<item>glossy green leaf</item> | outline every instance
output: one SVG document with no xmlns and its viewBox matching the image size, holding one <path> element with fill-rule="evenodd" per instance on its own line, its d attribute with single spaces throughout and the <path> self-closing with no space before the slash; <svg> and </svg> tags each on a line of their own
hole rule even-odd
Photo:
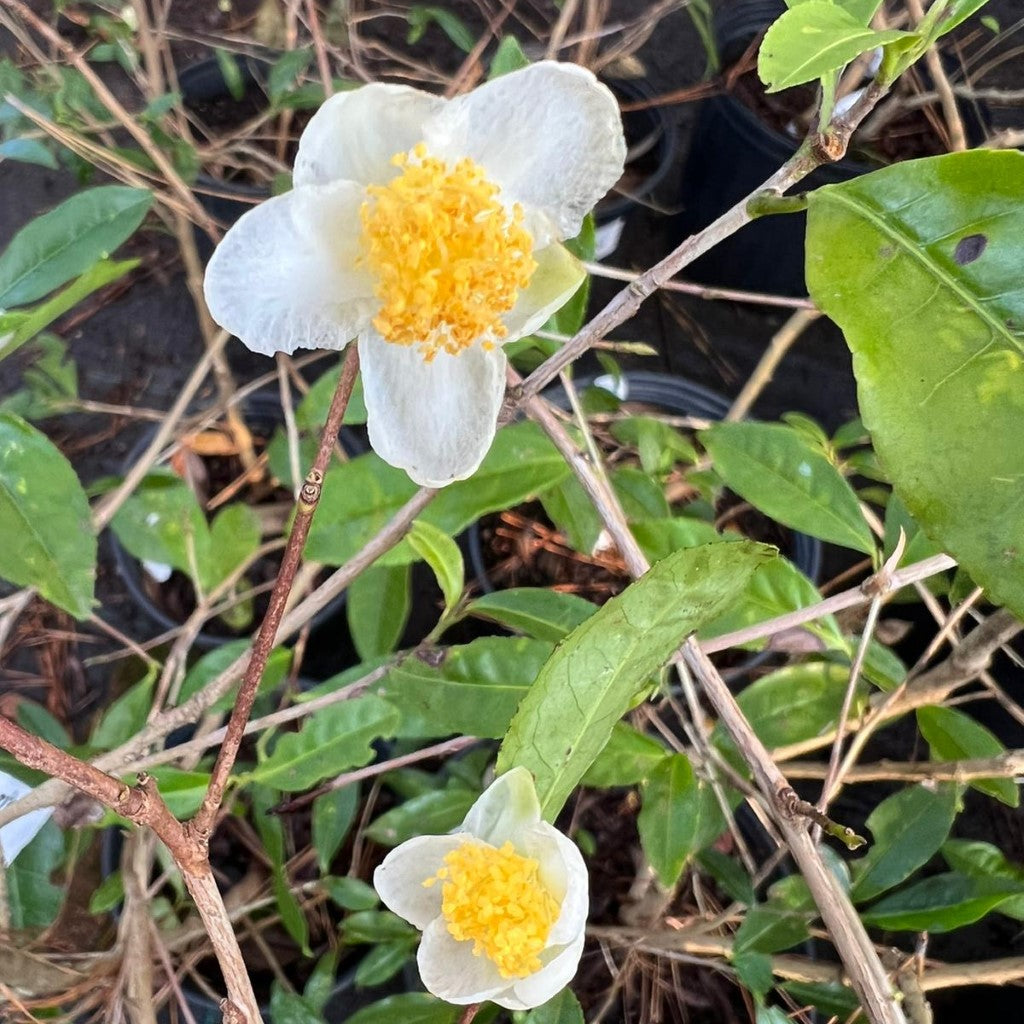
<svg viewBox="0 0 1024 1024">
<path fill-rule="evenodd" d="M 201 585 L 206 592 L 211 591 L 226 579 L 244 562 L 252 557 L 260 545 L 261 535 L 260 519 L 254 508 L 244 504 L 238 503 L 226 506 L 218 512 L 210 524 L 208 548 L 199 567 Z"/>
<path fill-rule="evenodd" d="M 701 439 L 713 460 L 716 471 L 730 488 L 765 514 L 785 525 L 816 537 L 870 554 L 874 553 L 875 545 L 871 532 L 861 512 L 855 493 L 839 471 L 814 444 L 798 431 L 786 425 L 751 422 L 717 423 L 701 433 Z"/>
<path fill-rule="evenodd" d="M 454 540 L 444 532 L 431 524 L 418 518 L 413 522 L 408 535 L 408 542 L 419 557 L 423 558 L 433 571 L 445 599 L 445 613 L 450 613 L 457 604 L 463 589 L 465 569 L 462 553 Z"/>
<path fill-rule="evenodd" d="M 821 602 L 822 596 L 815 584 L 787 559 L 778 558 L 759 568 L 735 603 L 725 614 L 703 628 L 699 633 L 701 640 L 718 636 Z M 833 616 L 822 616 L 803 627 L 827 648 L 847 651 L 846 641 Z M 762 641 L 751 645 L 756 649 L 765 646 Z"/>
<path fill-rule="evenodd" d="M 41 929 L 50 926 L 57 917 L 64 899 L 64 890 L 53 882 L 53 878 L 64 857 L 64 840 L 60 829 L 51 821 L 46 821 L 36 835 L 7 868 L 6 881 L 6 896 L 10 917 L 10 926 L 15 929 Z"/>
<path fill-rule="evenodd" d="M 450 1005 L 426 993 L 408 993 L 400 995 L 388 997 L 360 1010 L 348 1018 L 347 1024 L 395 1024 L 400 1021 L 404 1024 L 455 1024 L 461 1008 Z"/>
<path fill-rule="evenodd" d="M 756 899 L 752 879 L 739 862 L 713 847 L 706 847 L 696 854 L 696 860 L 703 872 L 712 877 L 729 898 L 747 906 L 752 905 Z"/>
<path fill-rule="evenodd" d="M 156 782 L 160 794 L 171 813 L 180 820 L 191 818 L 198 810 L 209 786 L 210 776 L 208 772 L 198 771 L 189 771 L 165 765 L 152 768 L 149 772 Z"/>
<path fill-rule="evenodd" d="M 432 5 L 415 4 L 408 10 L 407 17 L 409 25 L 407 41 L 410 45 L 420 41 L 430 23 L 436 23 L 454 44 L 465 53 L 469 53 L 473 48 L 476 41 L 473 35 L 461 18 L 445 7 Z"/>
<path fill-rule="evenodd" d="M 365 834 L 382 845 L 395 846 L 415 836 L 444 834 L 461 823 L 479 794 L 461 785 L 454 785 L 442 790 L 427 792 L 408 800 L 377 818 L 366 830 Z"/>
<path fill-rule="evenodd" d="M 247 640 L 238 640 L 225 643 L 203 655 L 189 669 L 179 691 L 177 703 L 182 704 L 207 686 L 249 649 L 251 643 Z M 291 667 L 292 653 L 290 649 L 279 647 L 270 651 L 258 689 L 258 693 L 266 693 L 283 685 Z M 235 695 L 233 690 L 212 705 L 214 711 L 230 711 L 235 701 Z"/>
<path fill-rule="evenodd" d="M 1019 900 L 1024 893 L 1024 884 L 1003 878 L 982 878 L 950 873 L 930 877 L 888 896 L 861 914 L 865 923 L 888 930 L 946 932 L 973 923 L 1009 901 Z"/>
<path fill-rule="evenodd" d="M 822 734 L 834 726 L 838 718 L 849 679 L 849 669 L 825 662 L 809 662 L 788 666 L 771 673 L 745 688 L 738 696 L 738 703 L 761 740 L 770 749 L 802 742 Z M 717 726 L 715 735 L 725 741 L 726 732 Z M 859 702 L 855 701 L 853 714 L 857 713 Z"/>
<path fill-rule="evenodd" d="M 683 754 L 674 754 L 665 757 L 656 765 L 642 787 L 642 805 L 638 820 L 640 839 L 644 853 L 664 886 L 670 888 L 676 884 L 689 857 L 695 850 L 700 833 L 699 828 L 702 805 L 699 782 L 687 757 Z"/>
<path fill-rule="evenodd" d="M 414 939 L 418 934 L 416 929 L 394 913 L 386 910 L 367 910 L 352 913 L 345 920 L 343 927 L 343 939 L 349 943 L 374 943 L 384 941 L 407 939 Z"/>
<path fill-rule="evenodd" d="M 0 309 L 23 305 L 43 297 L 107 257 L 137 229 L 151 205 L 153 196 L 149 191 L 119 186 L 104 186 L 77 193 L 48 213 L 36 218 L 18 232 L 0 257 Z"/>
<path fill-rule="evenodd" d="M 23 386 L 12 395 L 0 401 L 0 412 L 16 414 L 27 420 L 39 420 L 55 414 L 63 410 L 68 402 L 74 402 L 78 396 L 78 377 L 76 363 L 69 358 L 66 343 L 55 335 L 44 333 L 35 340 L 31 351 L 23 354 L 23 360 L 26 364 L 22 372 Z"/>
<path fill-rule="evenodd" d="M 764 953 L 771 953 L 787 949 L 806 939 L 808 935 L 808 915 L 781 906 L 762 904 L 749 909 L 736 935 L 734 948 L 738 952 L 754 951 Z"/>
<path fill-rule="evenodd" d="M 119 869 L 106 877 L 92 893 L 88 905 L 89 913 L 95 915 L 107 913 L 122 904 L 124 899 L 124 883 L 122 873 Z"/>
<path fill-rule="evenodd" d="M 157 668 L 151 668 L 140 681 L 134 684 L 107 707 L 92 735 L 91 742 L 94 747 L 101 749 L 112 749 L 134 736 L 145 724 L 152 707 L 153 688 L 157 677 Z"/>
<path fill-rule="evenodd" d="M 1024 253 L 1024 153 L 980 150 L 900 164 L 811 194 L 807 238 L 807 280 L 813 299 L 843 330 L 853 354 L 861 411 L 882 464 L 916 522 L 997 601 L 1024 615 L 1024 518 L 1020 514 L 1020 482 L 1024 477 L 1024 447 L 1006 441 L 1024 435 L 1024 281 L 1019 272 Z"/>
<path fill-rule="evenodd" d="M 267 91 L 272 104 L 277 104 L 305 72 L 313 61 L 313 51 L 308 48 L 295 48 L 287 51 L 277 58 L 269 71 L 267 78 Z"/>
<path fill-rule="evenodd" d="M 558 642 L 597 611 L 593 603 L 575 595 L 537 587 L 524 587 L 492 592 L 479 597 L 468 605 L 467 614 L 485 618 L 539 640 Z"/>
<path fill-rule="evenodd" d="M 275 789 L 261 785 L 253 785 L 249 791 L 252 805 L 252 820 L 261 839 L 270 861 L 271 873 L 271 885 L 282 924 L 307 958 L 313 956 L 309 944 L 309 925 L 295 893 L 292 889 L 286 869 L 286 847 L 283 821 L 280 816 L 272 812 L 273 806 L 279 801 L 280 793 Z"/>
<path fill-rule="evenodd" d="M 22 138 L 12 138 L 0 143 L 0 160 L 14 160 L 43 166 L 56 170 L 58 166 L 56 159 L 51 151 L 43 143 L 36 139 Z"/>
<path fill-rule="evenodd" d="M 498 756 L 499 773 L 521 764 L 534 773 L 543 814 L 552 819 L 608 741 L 612 728 L 688 634 L 717 615 L 734 599 L 757 567 L 772 556 L 770 547 L 746 542 L 714 544 L 678 552 L 655 564 L 644 576 L 606 604 L 564 640 L 545 665 L 513 719 Z"/>
<path fill-rule="evenodd" d="M 378 905 L 379 901 L 375 890 L 368 884 L 356 878 L 348 877 L 339 877 L 335 878 L 325 878 L 322 883 L 333 901 L 344 909 L 351 911 L 361 911 L 373 909 Z"/>
<path fill-rule="evenodd" d="M 359 786 L 353 784 L 323 793 L 314 800 L 312 808 L 312 840 L 321 872 L 326 874 L 354 822 L 359 802 Z"/>
<path fill-rule="evenodd" d="M 528 66 L 530 62 L 517 38 L 510 35 L 504 35 L 500 40 L 492 58 L 488 75 L 488 80 L 496 78 L 515 70 Z"/>
<path fill-rule="evenodd" d="M 584 785 L 601 788 L 632 785 L 649 778 L 656 767 L 670 756 L 664 746 L 656 740 L 639 732 L 624 722 L 617 722 L 613 728 L 608 742 L 586 772 L 582 781 Z"/>
<path fill-rule="evenodd" d="M 453 537 L 484 514 L 514 506 L 564 480 L 570 471 L 562 457 L 534 423 L 516 423 L 499 431 L 486 458 L 473 476 L 446 487 L 419 518 Z M 329 469 L 306 547 L 307 557 L 330 565 L 342 565 L 382 528 L 417 489 L 404 472 L 387 465 L 372 452 Z M 381 558 L 381 564 L 402 564 L 418 558 L 406 541 Z"/>
<path fill-rule="evenodd" d="M 375 946 L 365 955 L 358 965 L 354 979 L 357 986 L 368 987 L 382 984 L 397 974 L 409 959 L 416 945 L 416 938 L 411 938 L 404 940 L 396 940 L 382 943 Z"/>
<path fill-rule="evenodd" d="M 395 734 L 411 738 L 437 737 L 458 734 L 488 738 L 500 738 L 505 734 L 513 715 L 551 653 L 551 643 L 520 637 L 483 637 L 466 645 L 449 648 L 438 665 L 430 664 L 413 654 L 405 658 L 372 688 L 371 692 L 383 697 L 398 710 L 401 719 Z"/>
<path fill-rule="evenodd" d="M 645 519 L 631 524 L 631 529 L 646 557 L 651 561 L 659 561 L 676 551 L 709 543 L 726 542 L 740 539 L 738 534 L 719 534 L 710 523 L 698 519 L 686 517 Z"/>
<path fill-rule="evenodd" d="M 60 749 L 67 749 L 73 741 L 67 730 L 46 708 L 30 699 L 22 698 L 17 701 L 16 710 L 18 724 L 24 729 L 54 745 Z"/>
<path fill-rule="evenodd" d="M 140 264 L 138 260 L 117 261 L 101 260 L 70 284 L 45 301 L 29 309 L 0 314 L 0 360 L 5 358 L 49 326 L 59 317 L 97 290 L 124 276 Z"/>
<path fill-rule="evenodd" d="M 764 998 L 772 989 L 774 982 L 771 957 L 766 954 L 749 949 L 741 952 L 733 952 L 731 963 L 742 986 L 752 993 L 758 1002 L 762 1002 Z"/>
<path fill-rule="evenodd" d="M 790 9 L 771 25 L 761 45 L 758 60 L 758 72 L 768 91 L 773 92 L 814 80 L 844 67 L 861 54 L 900 39 L 913 38 L 910 33 L 894 30 L 877 31 L 866 27 L 858 17 L 828 0 L 809 0 Z"/>
<path fill-rule="evenodd" d="M 872 835 L 872 842 L 866 854 L 852 865 L 853 879 L 851 895 L 855 902 L 866 901 L 898 884 L 931 859 L 948 837 L 956 812 L 956 787 L 950 784 L 942 784 L 935 788 L 918 785 L 908 787 L 881 802 L 867 819 L 867 826 Z"/>
<path fill-rule="evenodd" d="M 973 877 L 1004 877 L 1024 884 L 1024 865 L 1012 863 L 998 847 L 988 842 L 967 840 L 952 839 L 943 844 L 941 852 L 951 869 L 959 873 Z"/>
<path fill-rule="evenodd" d="M 968 715 L 956 709 L 936 706 L 917 709 L 918 727 L 930 747 L 932 760 L 954 761 L 978 758 L 989 758 L 1005 753 L 1005 748 L 993 733 Z M 1019 803 L 1018 786 L 1012 778 L 973 779 L 971 786 L 1011 807 L 1017 807 Z"/>
<path fill-rule="evenodd" d="M 367 695 L 326 707 L 310 715 L 298 731 L 280 736 L 271 754 L 251 771 L 240 778 L 244 782 L 254 782 L 288 792 L 296 792 L 310 788 L 323 779 L 366 764 L 373 758 L 374 752 L 370 744 L 378 738 L 392 736 L 398 723 L 398 711 L 387 702 L 374 695 Z"/>
<path fill-rule="evenodd" d="M 856 996 L 850 988 L 838 982 L 832 983 L 812 983 L 788 982 L 778 987 L 789 994 L 798 1006 L 812 1006 L 818 1009 L 826 1020 L 853 1021 L 860 1005 Z"/>
<path fill-rule="evenodd" d="M 97 546 L 87 500 L 72 466 L 43 433 L 13 414 L 0 414 L 0 534 L 5 540 L 0 549 L 0 576 L 18 585 L 35 587 L 43 597 L 81 620 L 90 616 L 94 589 Z"/>
<path fill-rule="evenodd" d="M 368 660 L 390 654 L 397 648 L 405 629 L 411 607 L 410 570 L 409 565 L 387 566 L 374 565 L 360 574 L 347 589 L 346 614 L 352 640 L 361 659 Z"/>
<path fill-rule="evenodd" d="M 571 989 L 566 988 L 540 1006 L 532 1010 L 526 1015 L 525 1024 L 584 1024 L 584 1018 L 582 1009 Z"/>
</svg>

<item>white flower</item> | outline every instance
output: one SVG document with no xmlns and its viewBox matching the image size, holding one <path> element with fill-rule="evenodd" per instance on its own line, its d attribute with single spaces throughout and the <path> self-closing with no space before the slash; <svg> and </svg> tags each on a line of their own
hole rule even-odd
<svg viewBox="0 0 1024 1024">
<path fill-rule="evenodd" d="M 582 857 L 574 843 L 542 819 L 531 773 L 519 766 L 498 778 L 473 805 L 461 827 L 450 835 L 416 837 L 394 848 L 374 874 L 374 886 L 386 906 L 424 932 L 417 957 L 422 982 L 432 994 L 450 1003 L 467 1004 L 488 1000 L 511 1010 L 534 1008 L 556 995 L 574 976 L 582 952 L 588 907 L 588 876 Z"/>
<path fill-rule="evenodd" d="M 254 351 L 270 354 L 304 348 L 339 349 L 358 338 L 371 445 L 387 462 L 404 468 L 417 483 L 439 487 L 472 474 L 490 447 L 505 387 L 506 361 L 500 345 L 533 332 L 577 290 L 585 272 L 559 241 L 577 234 L 584 216 L 622 174 L 625 146 L 615 97 L 589 72 L 575 65 L 541 62 L 498 78 L 449 101 L 405 86 L 373 84 L 333 96 L 313 116 L 300 141 L 291 191 L 250 210 L 226 234 L 207 267 L 205 290 L 212 317 Z"/>
</svg>

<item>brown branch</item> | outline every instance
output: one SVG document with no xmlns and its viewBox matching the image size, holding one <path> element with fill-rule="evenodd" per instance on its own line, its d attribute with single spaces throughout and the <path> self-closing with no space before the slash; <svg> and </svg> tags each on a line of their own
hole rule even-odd
<svg viewBox="0 0 1024 1024">
<path fill-rule="evenodd" d="M 295 517 L 267 611 L 254 644 L 202 805 L 189 825 L 189 831 L 203 843 L 208 842 L 230 773 L 235 761 L 269 655 L 273 649 L 316 508 L 320 498 L 323 480 L 359 369 L 358 347 L 353 343 L 348 348 L 313 465 L 300 492 Z"/>
</svg>

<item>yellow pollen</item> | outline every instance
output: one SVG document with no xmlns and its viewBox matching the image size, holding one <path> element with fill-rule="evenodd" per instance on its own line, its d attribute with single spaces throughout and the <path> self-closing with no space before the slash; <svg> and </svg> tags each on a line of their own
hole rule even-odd
<svg viewBox="0 0 1024 1024">
<path fill-rule="evenodd" d="M 442 350 L 455 355 L 479 340 L 488 349 L 508 334 L 500 316 L 511 310 L 535 269 L 530 233 L 522 226 L 523 210 L 517 203 L 509 211 L 497 199 L 499 188 L 474 161 L 466 157 L 451 167 L 430 155 L 422 142 L 409 153 L 399 153 L 391 160 L 402 172 L 388 184 L 368 187 L 369 199 L 361 206 L 362 254 L 360 262 L 376 279 L 375 293 L 382 306 L 372 323 L 385 340 L 399 345 L 418 345 L 428 363 Z"/>
<path fill-rule="evenodd" d="M 499 849 L 471 839 L 446 855 L 443 868 L 421 884 L 427 888 L 442 880 L 442 911 L 449 932 L 457 941 L 474 941 L 473 955 L 486 955 L 497 967 L 503 978 L 525 977 L 541 969 L 539 954 L 544 948 L 559 911 L 559 905 L 539 880 L 537 860 L 517 854 L 509 841 Z"/>
</svg>

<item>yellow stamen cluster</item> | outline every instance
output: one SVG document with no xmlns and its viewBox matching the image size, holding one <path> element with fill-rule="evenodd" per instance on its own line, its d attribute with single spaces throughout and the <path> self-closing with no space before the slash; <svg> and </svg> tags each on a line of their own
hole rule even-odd
<svg viewBox="0 0 1024 1024">
<path fill-rule="evenodd" d="M 532 259 L 532 237 L 522 225 L 523 211 L 517 203 L 510 212 L 496 199 L 500 188 L 486 177 L 483 168 L 467 157 L 450 168 L 442 160 L 429 156 L 422 142 L 409 153 L 399 153 L 391 160 L 402 172 L 387 185 L 368 187 L 369 198 L 361 208 L 363 255 L 360 263 L 376 277 L 376 295 L 382 305 L 373 325 L 387 341 L 403 345 L 419 345 L 427 363 L 441 350 L 455 355 L 479 340 L 488 348 L 508 334 L 500 318 L 514 306 L 520 290 L 526 287 L 537 263 Z"/>
<path fill-rule="evenodd" d="M 539 880 L 537 860 L 517 854 L 509 841 L 499 849 L 471 839 L 446 855 L 443 868 L 422 884 L 427 888 L 442 880 L 442 911 L 450 934 L 458 941 L 474 941 L 474 955 L 485 954 L 497 967 L 503 978 L 526 977 L 542 968 L 538 954 L 544 949 L 560 907 Z"/>
</svg>

